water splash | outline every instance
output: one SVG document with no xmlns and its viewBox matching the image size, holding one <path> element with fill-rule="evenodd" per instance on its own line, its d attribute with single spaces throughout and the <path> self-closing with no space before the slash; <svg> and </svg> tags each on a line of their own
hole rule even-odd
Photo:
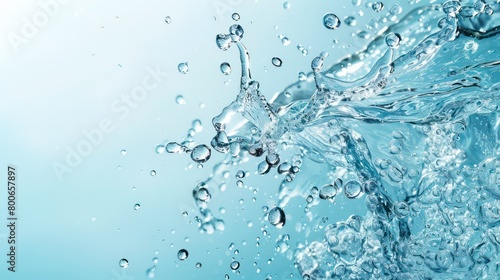
<svg viewBox="0 0 500 280">
<path fill-rule="evenodd" d="M 311 61 L 311 73 L 268 101 L 260 91 L 258 82 L 251 78 L 249 54 L 242 42 L 244 31 L 240 24 L 231 26 L 228 34 L 217 34 L 216 43 L 221 50 L 228 50 L 234 43 L 238 47 L 242 69 L 239 95 L 211 121 L 217 133 L 210 144 L 215 151 L 229 154 L 226 160 L 215 165 L 213 175 L 193 189 L 193 196 L 201 214 L 197 224 L 203 232 L 212 233 L 225 227 L 224 221 L 215 217 L 209 207 L 210 188 L 221 185 L 225 174 L 249 155 L 266 158 L 258 165 L 258 173 L 264 175 L 274 170 L 285 176 L 278 193 L 279 202 L 272 210 L 266 209 L 270 224 L 285 226 L 285 207 L 290 199 L 297 196 L 306 198 L 310 209 L 322 200 L 333 202 L 342 194 L 349 199 L 364 198 L 367 210 L 366 216 L 353 215 L 346 220 L 328 225 L 324 230 L 324 238 L 297 247 L 292 257 L 303 279 L 423 279 L 444 278 L 491 279 L 500 273 L 500 175 L 499 123 L 500 63 L 499 44 L 500 4 L 478 1 L 470 6 L 461 5 L 455 0 L 416 9 L 378 35 L 361 51 L 325 69 L 329 54 L 323 52 Z M 289 161 L 280 156 L 279 149 L 284 144 L 301 148 L 301 153 Z M 190 149 L 184 145 L 167 144 L 166 151 L 186 152 Z M 400 7 L 392 6 L 389 13 L 400 14 Z M 347 25 L 355 26 L 353 18 L 344 21 Z M 428 23 L 422 24 L 421 18 L 426 18 Z"/>
</svg>

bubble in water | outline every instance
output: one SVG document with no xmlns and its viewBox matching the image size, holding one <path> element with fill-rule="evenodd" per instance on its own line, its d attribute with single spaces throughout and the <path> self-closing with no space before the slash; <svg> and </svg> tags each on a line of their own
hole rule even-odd
<svg viewBox="0 0 500 280">
<path fill-rule="evenodd" d="M 183 96 L 181 95 L 176 96 L 176 100 L 175 98 L 177 104 L 182 105 L 186 104 L 186 102 Z"/>
<path fill-rule="evenodd" d="M 384 6 L 382 2 L 376 2 L 372 5 L 372 9 L 377 12 L 381 12 Z"/>
<path fill-rule="evenodd" d="M 166 16 L 165 18 L 165 22 L 168 24 L 170 24 L 172 20 L 170 16 Z"/>
<path fill-rule="evenodd" d="M 196 268 L 201 268 L 202 267 L 202 263 L 201 262 L 197 262 L 195 265 Z"/>
<path fill-rule="evenodd" d="M 340 19 L 334 14 L 332 13 L 327 13 L 329 14 L 325 14 L 323 18 L 323 25 L 328 29 L 332 29 L 332 30 L 336 29 L 340 27 L 341 23 Z"/>
<path fill-rule="evenodd" d="M 303 72 L 299 72 L 298 75 L 298 79 L 301 81 L 303 81 L 307 79 L 307 75 Z"/>
<path fill-rule="evenodd" d="M 392 49 L 399 47 L 401 39 L 401 36 L 397 33 L 390 32 L 385 38 L 385 41 L 388 47 Z"/>
<path fill-rule="evenodd" d="M 286 220 L 286 217 L 284 211 L 279 207 L 275 207 L 269 211 L 268 215 L 268 219 L 270 223 L 274 226 L 278 228 L 282 228 L 285 224 Z"/>
<path fill-rule="evenodd" d="M 129 267 L 129 263 L 127 259 L 123 258 L 121 260 L 120 258 L 119 265 L 122 268 L 127 268 Z"/>
<path fill-rule="evenodd" d="M 236 270 L 240 267 L 240 263 L 237 261 L 232 261 L 230 265 L 230 267 L 232 270 Z"/>
<path fill-rule="evenodd" d="M 178 64 L 178 69 L 179 73 L 184 74 L 185 74 L 189 71 L 189 67 L 187 62 L 183 62 L 183 63 Z"/>
<path fill-rule="evenodd" d="M 352 5 L 356 6 L 360 6 L 361 4 L 361 0 L 353 0 L 351 1 Z"/>
<path fill-rule="evenodd" d="M 230 74 L 232 69 L 231 68 L 230 64 L 226 62 L 222 62 L 224 63 L 221 63 L 220 67 L 220 71 L 225 75 L 229 75 Z"/>
<path fill-rule="evenodd" d="M 356 181 L 353 180 L 348 182 L 344 185 L 344 190 L 346 197 L 351 198 L 351 199 L 359 197 L 361 193 L 362 189 L 360 183 Z"/>
<path fill-rule="evenodd" d="M 348 16 L 344 21 L 347 25 L 352 26 L 356 26 L 357 22 L 357 20 L 352 16 Z"/>
<path fill-rule="evenodd" d="M 337 184 L 327 184 L 323 186 L 322 186 L 319 193 L 319 198 L 321 199 L 330 200 L 334 198 L 338 193 L 340 189 L 339 188 Z"/>
<path fill-rule="evenodd" d="M 189 254 L 187 250 L 185 249 L 180 249 L 177 254 L 178 259 L 182 261 L 186 260 L 188 258 Z"/>
<path fill-rule="evenodd" d="M 197 146 L 192 150 L 191 155 L 192 160 L 198 163 L 203 163 L 209 160 L 211 156 L 211 151 L 209 147 L 203 144 Z"/>
<path fill-rule="evenodd" d="M 282 61 L 281 59 L 277 57 L 273 57 L 272 60 L 272 64 L 277 67 L 281 67 L 282 65 Z"/>
<path fill-rule="evenodd" d="M 179 153 L 184 151 L 184 150 L 183 146 L 175 142 L 170 142 L 165 145 L 165 150 L 169 153 Z"/>
<path fill-rule="evenodd" d="M 139 210 L 141 206 L 139 203 L 136 203 L 134 206 L 134 210 Z"/>
<path fill-rule="evenodd" d="M 155 151 L 157 152 L 155 153 L 161 154 L 165 152 L 165 145 L 157 145 Z"/>
<path fill-rule="evenodd" d="M 124 149 L 122 149 L 121 152 L 122 155 L 126 155 L 127 153 L 128 152 Z"/>
<path fill-rule="evenodd" d="M 289 2 L 285 2 L 283 3 L 283 7 L 285 10 L 289 10 L 291 7 L 291 3 Z"/>
<path fill-rule="evenodd" d="M 240 20 L 240 15 L 239 14 L 235 12 L 235 13 L 232 14 L 232 18 L 235 22 L 236 21 Z"/>
</svg>

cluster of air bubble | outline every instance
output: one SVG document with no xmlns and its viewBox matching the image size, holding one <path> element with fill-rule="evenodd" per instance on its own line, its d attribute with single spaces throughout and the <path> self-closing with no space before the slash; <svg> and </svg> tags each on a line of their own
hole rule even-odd
<svg viewBox="0 0 500 280">
<path fill-rule="evenodd" d="M 232 25 L 228 34 L 219 34 L 216 38 L 217 47 L 225 51 L 235 44 L 239 49 L 242 68 L 240 91 L 235 100 L 212 120 L 216 133 L 210 144 L 215 151 L 228 154 L 226 160 L 216 165 L 210 178 L 196 186 L 192 194 L 202 215 L 196 219 L 202 231 L 210 233 L 224 229 L 224 221 L 213 216 L 208 206 L 211 197 L 210 190 L 225 188 L 224 179 L 226 173 L 241 162 L 243 155 L 265 156 L 257 168 L 258 174 L 265 175 L 275 168 L 277 173 L 285 175 L 278 194 L 279 202 L 270 209 L 266 207 L 267 219 L 271 225 L 286 229 L 286 217 L 283 208 L 292 197 L 301 196 L 306 199 L 308 212 L 319 203 L 333 203 L 341 194 L 349 199 L 365 199 L 367 215 L 353 215 L 347 220 L 328 225 L 324 231 L 324 239 L 298 246 L 294 253 L 295 264 L 304 279 L 481 279 L 500 274 L 500 157 L 498 115 L 500 88 L 498 37 L 500 4 L 479 0 L 468 6 L 453 1 L 416 9 L 400 19 L 401 7 L 396 5 L 389 8 L 385 17 L 396 23 L 371 41 L 364 50 L 324 70 L 329 53 L 323 52 L 311 61 L 311 74 L 302 73 L 298 82 L 288 87 L 268 102 L 260 91 L 258 82 L 251 78 L 248 51 L 242 43 L 244 31 L 240 25 Z M 287 161 L 281 159 L 279 152 L 285 138 L 287 145 L 299 146 L 303 152 L 298 159 Z M 207 156 L 198 157 L 190 143 L 176 144 L 169 143 L 168 152 L 189 152 L 196 162 Z M 341 20 L 330 12 L 323 17 L 324 26 L 333 30 L 341 27 Z M 389 125 L 398 129 L 387 135 L 377 135 L 376 130 Z M 370 6 L 377 14 L 387 10 L 381 1 Z M 318 182 L 313 186 L 296 182 L 295 176 L 304 176 L 303 182 Z M 344 23 L 349 26 L 357 25 L 354 18 L 345 18 Z M 378 143 L 384 136 L 388 144 Z"/>
</svg>

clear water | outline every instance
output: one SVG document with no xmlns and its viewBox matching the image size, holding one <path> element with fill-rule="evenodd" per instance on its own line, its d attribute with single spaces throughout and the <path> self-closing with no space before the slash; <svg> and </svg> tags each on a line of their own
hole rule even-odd
<svg viewBox="0 0 500 280">
<path fill-rule="evenodd" d="M 258 81 L 250 75 L 250 50 L 246 50 L 244 27 L 237 24 L 231 26 L 228 33 L 216 35 L 215 43 L 230 56 L 238 48 L 241 64 L 241 88 L 234 101 L 213 118 L 214 138 L 210 144 L 194 143 L 197 121 L 183 143 L 167 143 L 164 149 L 171 153 L 188 153 L 201 168 L 214 152 L 228 154 L 224 160 L 215 164 L 212 175 L 193 189 L 193 198 L 200 211 L 197 221 L 200 231 L 210 234 L 225 229 L 226 223 L 211 206 L 211 193 L 225 190 L 230 173 L 237 179 L 237 186 L 246 188 L 244 180 L 249 174 L 238 167 L 248 161 L 256 161 L 254 171 L 263 176 L 276 191 L 276 196 L 269 195 L 268 204 L 262 208 L 266 221 L 263 231 L 269 226 L 281 228 L 282 232 L 276 243 L 277 252 L 284 253 L 303 279 L 498 279 L 500 275 L 500 136 L 498 107 L 500 103 L 500 57 L 499 48 L 500 4 L 496 2 L 478 2 L 464 3 L 450 2 L 417 8 L 396 23 L 378 33 L 364 49 L 337 63 L 329 61 L 328 53 L 323 52 L 311 60 L 311 72 L 302 74 L 298 82 L 284 86 L 284 90 L 267 100 L 260 90 Z M 348 218 L 332 223 L 327 221 L 320 205 L 333 203 L 336 211 L 341 212 L 345 205 L 362 205 L 362 211 L 338 214 Z M 287 224 L 287 209 L 297 199 L 303 202 L 302 208 L 310 223 Z M 380 1 L 370 6 L 385 17 L 401 13 L 401 7 L 384 7 Z M 307 237 L 290 249 L 288 233 L 300 233 Z M 250 221 L 262 213 L 246 212 Z M 238 270 L 240 262 L 231 263 L 231 269 Z M 345 19 L 344 24 L 355 25 L 354 19 Z"/>
</svg>

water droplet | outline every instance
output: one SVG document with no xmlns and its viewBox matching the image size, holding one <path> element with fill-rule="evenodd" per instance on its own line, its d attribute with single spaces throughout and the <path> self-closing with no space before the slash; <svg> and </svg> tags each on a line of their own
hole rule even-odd
<svg viewBox="0 0 500 280">
<path fill-rule="evenodd" d="M 268 219 L 270 223 L 274 226 L 278 228 L 282 228 L 285 224 L 286 220 L 286 217 L 284 211 L 279 207 L 275 207 L 269 211 L 268 215 Z"/>
<path fill-rule="evenodd" d="M 230 48 L 232 40 L 231 40 L 230 36 L 223 34 L 218 34 L 216 37 L 216 43 L 219 48 L 224 51 L 225 51 Z"/>
<path fill-rule="evenodd" d="M 232 270 L 236 270 L 240 267 L 240 263 L 237 261 L 233 261 L 232 263 L 231 261 L 230 267 Z"/>
<path fill-rule="evenodd" d="M 281 67 L 282 65 L 282 61 L 281 59 L 277 57 L 273 57 L 272 60 L 272 64 L 277 67 Z"/>
<path fill-rule="evenodd" d="M 141 204 L 137 203 L 134 205 L 134 210 L 139 210 L 141 206 L 139 205 Z"/>
<path fill-rule="evenodd" d="M 151 176 L 154 176 L 158 173 L 154 170 L 151 170 L 150 173 Z"/>
<path fill-rule="evenodd" d="M 232 18 L 235 22 L 236 21 L 240 20 L 240 15 L 239 14 L 235 12 L 235 13 L 232 14 Z"/>
<path fill-rule="evenodd" d="M 286 46 L 290 45 L 290 41 L 287 37 L 283 37 L 281 40 L 281 43 L 285 46 Z"/>
<path fill-rule="evenodd" d="M 307 75 L 303 72 L 299 72 L 298 75 L 298 79 L 301 81 L 303 81 L 307 79 Z"/>
<path fill-rule="evenodd" d="M 177 254 L 178 259 L 182 261 L 187 259 L 189 255 L 188 251 L 185 249 L 180 249 Z"/>
<path fill-rule="evenodd" d="M 362 192 L 361 191 L 361 186 L 359 182 L 353 180 L 348 182 L 344 185 L 344 190 L 346 197 L 351 198 L 351 199 L 356 198 L 360 196 Z"/>
<path fill-rule="evenodd" d="M 165 22 L 168 24 L 170 24 L 172 20 L 170 16 L 166 16 L 165 18 Z"/>
<path fill-rule="evenodd" d="M 152 260 L 153 264 L 158 264 L 159 260 L 157 257 L 154 257 Z"/>
<path fill-rule="evenodd" d="M 361 4 L 361 0 L 353 0 L 351 1 L 352 5 L 356 6 L 360 6 Z"/>
<path fill-rule="evenodd" d="M 182 95 L 178 95 L 177 97 L 176 95 L 176 103 L 180 105 L 182 105 L 186 104 L 186 102 L 183 96 Z"/>
<path fill-rule="evenodd" d="M 451 15 L 455 15 L 460 11 L 461 7 L 460 3 L 457 1 L 446 1 L 442 6 L 443 11 L 447 14 Z"/>
<path fill-rule="evenodd" d="M 199 119 L 195 119 L 194 121 L 193 119 L 192 125 L 192 129 L 194 129 L 194 131 L 198 133 L 202 131 L 203 127 L 201 121 Z"/>
<path fill-rule="evenodd" d="M 230 74 L 232 69 L 231 68 L 230 64 L 226 62 L 222 62 L 224 63 L 221 63 L 220 68 L 221 72 L 225 75 L 229 75 Z"/>
<path fill-rule="evenodd" d="M 231 37 L 232 41 L 238 41 L 242 39 L 244 34 L 244 30 L 241 25 L 237 24 L 235 24 L 231 26 L 230 25 L 229 32 L 232 36 Z"/>
<path fill-rule="evenodd" d="M 202 144 L 197 146 L 192 150 L 191 155 L 192 160 L 198 163 L 203 163 L 209 160 L 211 156 L 211 151 L 209 147 L 205 145 Z"/>
<path fill-rule="evenodd" d="M 285 2 L 283 3 L 283 7 L 285 10 L 289 10 L 291 7 L 291 3 L 289 2 Z"/>
<path fill-rule="evenodd" d="M 357 20 L 352 16 L 348 16 L 344 21 L 347 25 L 352 26 L 356 26 L 357 22 Z"/>
<path fill-rule="evenodd" d="M 127 268 L 129 267 L 129 263 L 127 259 L 123 258 L 119 261 L 119 266 L 122 268 Z"/>
<path fill-rule="evenodd" d="M 376 12 L 381 12 L 384 6 L 382 2 L 376 2 L 372 5 L 372 9 Z"/>
<path fill-rule="evenodd" d="M 126 155 L 127 153 L 128 152 L 124 149 L 122 149 L 121 152 L 122 155 Z"/>
<path fill-rule="evenodd" d="M 397 33 L 390 32 L 385 38 L 385 41 L 388 47 L 392 49 L 399 47 L 401 40 L 401 36 Z"/>
<path fill-rule="evenodd" d="M 161 154 L 165 152 L 165 145 L 157 145 L 155 149 L 156 153 Z"/>
<path fill-rule="evenodd" d="M 332 29 L 332 30 L 336 29 L 340 27 L 341 23 L 340 19 L 334 14 L 332 13 L 327 13 L 329 14 L 325 14 L 323 18 L 323 25 L 328 29 Z"/>
<path fill-rule="evenodd" d="M 195 264 L 196 269 L 197 268 L 201 268 L 202 267 L 202 263 L 198 262 Z"/>
<path fill-rule="evenodd" d="M 319 193 L 319 198 L 322 199 L 329 200 L 333 199 L 337 195 L 340 190 L 337 184 L 327 184 L 323 186 L 322 186 Z"/>
<path fill-rule="evenodd" d="M 178 69 L 179 73 L 184 74 L 186 74 L 189 70 L 188 62 L 185 62 L 178 64 Z"/>
</svg>

